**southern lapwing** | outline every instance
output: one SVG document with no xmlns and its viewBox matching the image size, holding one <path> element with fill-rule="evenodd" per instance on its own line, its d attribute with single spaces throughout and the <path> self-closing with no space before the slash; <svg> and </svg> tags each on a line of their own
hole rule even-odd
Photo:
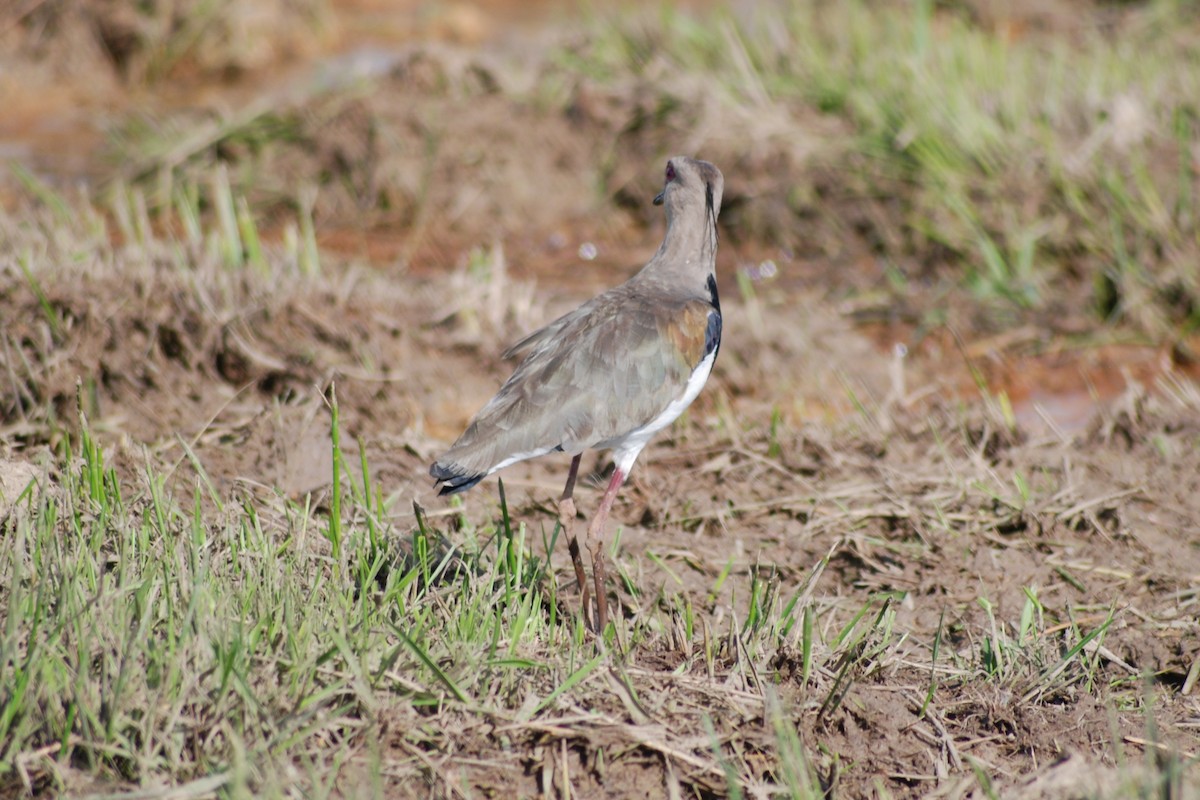
<svg viewBox="0 0 1200 800">
<path fill-rule="evenodd" d="M 723 192 L 723 175 L 712 163 L 677 156 L 667 161 L 664 188 L 653 203 L 665 206 L 667 225 L 664 241 L 649 263 L 628 281 L 605 292 L 514 344 L 502 357 L 525 356 L 501 389 L 478 413 L 452 447 L 434 462 L 429 471 L 444 495 L 464 491 L 492 473 L 517 462 L 559 451 L 573 456 L 558 511 L 582 594 L 584 614 L 588 608 L 588 587 L 573 526 L 575 515 L 573 492 L 582 454 L 586 449 L 612 450 L 614 471 L 586 534 L 592 560 L 596 599 L 595 630 L 603 632 L 608 620 L 601 533 L 617 493 L 647 441 L 677 418 L 697 396 L 711 372 L 720 344 L 722 324 L 715 273 L 718 216 Z"/>
</svg>

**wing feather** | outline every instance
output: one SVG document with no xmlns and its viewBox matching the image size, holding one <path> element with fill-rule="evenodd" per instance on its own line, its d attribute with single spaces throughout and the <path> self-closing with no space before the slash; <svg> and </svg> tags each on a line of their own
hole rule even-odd
<svg viewBox="0 0 1200 800">
<path fill-rule="evenodd" d="M 464 484 L 519 456 L 528 457 L 559 449 L 573 455 L 649 423 L 681 395 L 693 370 L 712 349 L 712 320 L 715 313 L 719 340 L 719 312 L 706 300 L 653 301 L 619 286 L 519 341 L 504 355 L 527 354 L 509 379 L 477 415 L 457 442 L 434 466 L 435 474 L 457 475 Z"/>
</svg>

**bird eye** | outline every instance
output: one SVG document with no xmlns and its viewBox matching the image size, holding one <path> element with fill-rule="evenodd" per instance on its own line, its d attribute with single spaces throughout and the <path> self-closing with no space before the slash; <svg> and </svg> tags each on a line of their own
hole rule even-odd
<svg viewBox="0 0 1200 800">
<path fill-rule="evenodd" d="M 668 162 L 666 169 L 665 177 L 667 182 L 673 181 L 676 176 L 676 172 L 674 166 L 672 162 Z"/>
</svg>

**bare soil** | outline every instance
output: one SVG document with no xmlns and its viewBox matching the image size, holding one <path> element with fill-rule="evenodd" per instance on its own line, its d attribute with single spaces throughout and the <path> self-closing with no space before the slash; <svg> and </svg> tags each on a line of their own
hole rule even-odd
<svg viewBox="0 0 1200 800">
<path fill-rule="evenodd" d="M 666 587 L 687 597 L 721 639 L 744 615 L 752 573 L 789 592 L 830 552 L 831 560 L 812 590 L 819 604 L 855 610 L 874 593 L 901 591 L 896 626 L 909 640 L 882 660 L 848 665 L 843 698 L 831 712 L 820 708 L 838 675 L 802 676 L 797 652 L 782 649 L 771 658 L 771 675 L 750 675 L 737 646 L 722 649 L 724 675 L 707 676 L 681 640 L 631 650 L 623 669 L 639 700 L 631 703 L 617 688 L 598 698 L 585 723 L 504 728 L 449 712 L 414 757 L 411 732 L 419 712 L 397 700 L 387 746 L 427 766 L 396 778 L 399 790 L 449 797 L 451 782 L 474 787 L 479 796 L 552 794 L 567 781 L 578 796 L 721 795 L 725 777 L 696 755 L 709 747 L 704 718 L 743 763 L 769 769 L 770 701 L 785 706 L 831 797 L 976 795 L 972 762 L 998 777 L 1004 797 L 1071 797 L 1115 790 L 1117 772 L 1156 752 L 1200 753 L 1200 695 L 1180 693 L 1200 645 L 1200 397 L 1178 358 L 1156 348 L 1046 348 L 1062 320 L 999 336 L 963 323 L 914 339 L 912 324 L 839 301 L 846 286 L 872 287 L 869 235 L 781 250 L 772 243 L 773 210 L 752 202 L 776 176 L 803 170 L 803 152 L 781 150 L 721 160 L 731 187 L 719 268 L 727 312 L 721 357 L 708 387 L 682 424 L 647 448 L 612 514 L 623 528 L 619 557 L 636 590 L 618 592 L 626 614 Z M 398 60 L 371 94 L 305 104 L 300 138 L 249 157 L 265 209 L 310 176 L 333 170 L 342 189 L 322 188 L 316 211 L 328 257 L 321 278 L 273 281 L 245 272 L 178 272 L 153 261 L 67 264 L 41 288 L 62 329 L 50 331 L 43 304 L 17 268 L 0 271 L 5 352 L 0 353 L 0 457 L 30 460 L 77 423 L 77 397 L 122 471 L 136 471 L 144 447 L 186 483 L 194 480 L 184 442 L 220 490 L 324 495 L 330 478 L 326 397 L 335 386 L 348 449 L 365 448 L 376 477 L 394 493 L 398 537 L 413 524 L 410 501 L 438 512 L 426 467 L 509 373 L 498 356 L 513 339 L 633 272 L 651 253 L 662 226 L 650 204 L 664 150 L 690 150 L 681 122 L 621 136 L 638 92 L 613 98 L 579 86 L 566 117 L 514 105 L 496 85 L 507 78 L 455 52 L 417 50 Z M 1043 692 L 1039 668 L 1018 663 L 993 680 L 979 680 L 980 636 L 993 624 L 979 598 L 1011 634 L 1032 588 L 1050 616 L 1040 646 L 1056 664 L 1062 631 L 1115 619 L 1095 652 L 1095 683 Z M 547 459 L 512 467 L 503 475 L 513 516 L 549 530 L 566 463 Z M 494 480 L 466 495 L 465 515 L 478 522 L 498 515 Z M 587 458 L 579 503 L 588 515 L 608 465 L 600 456 Z M 770 257 L 779 271 L 740 293 L 734 276 Z M 6 235 L 44 214 L 22 201 L 7 212 Z M 500 243 L 483 277 L 467 265 L 470 248 Z M 941 671 L 927 712 L 928 654 L 941 637 Z M 1017 404 L 1017 426 L 1010 427 L 995 398 L 1004 389 Z M 583 263 L 575 254 L 584 242 L 598 242 L 599 258 Z M 561 550 L 552 556 L 565 586 L 570 569 Z M 718 575 L 732 563 L 729 586 L 714 594 Z"/>
</svg>

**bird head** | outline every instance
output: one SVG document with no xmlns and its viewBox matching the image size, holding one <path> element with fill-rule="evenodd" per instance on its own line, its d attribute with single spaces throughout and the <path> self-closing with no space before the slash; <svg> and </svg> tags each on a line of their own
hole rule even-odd
<svg viewBox="0 0 1200 800">
<path fill-rule="evenodd" d="M 711 163 L 678 155 L 668 160 L 666 167 L 664 189 L 654 199 L 654 205 L 665 205 L 668 219 L 693 208 L 704 211 L 714 225 L 720 210 L 723 187 L 723 174 Z"/>
</svg>

